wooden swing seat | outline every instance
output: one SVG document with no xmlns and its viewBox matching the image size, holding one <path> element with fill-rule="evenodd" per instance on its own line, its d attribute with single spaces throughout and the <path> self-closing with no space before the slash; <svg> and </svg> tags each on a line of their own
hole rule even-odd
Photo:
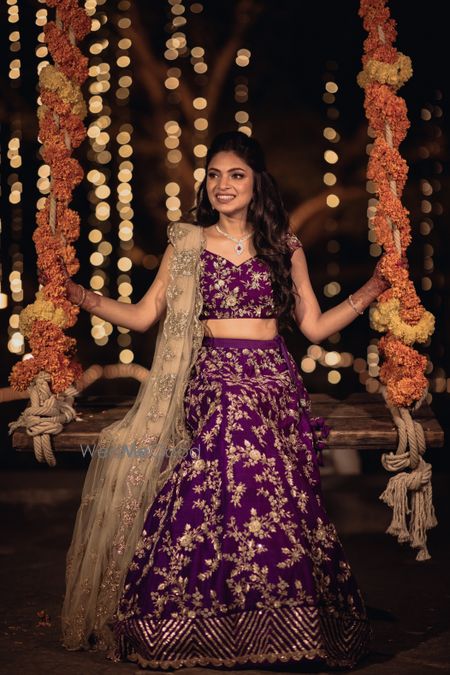
<svg viewBox="0 0 450 675">
<path fill-rule="evenodd" d="M 398 434 L 394 423 L 381 395 L 362 393 L 354 393 L 342 400 L 333 398 L 325 393 L 311 394 L 312 412 L 314 416 L 323 416 L 332 429 L 326 446 L 331 449 L 340 449 L 351 448 L 363 450 L 370 449 L 388 451 L 397 449 Z M 83 395 L 76 399 L 76 408 L 81 421 L 72 421 L 52 440 L 55 452 L 80 452 L 80 446 L 94 446 L 101 430 L 113 422 L 124 417 L 134 400 L 128 396 Z M 413 417 L 423 425 L 428 448 L 444 447 L 444 432 L 429 406 L 424 403 Z M 13 433 L 12 444 L 17 451 L 33 451 L 33 440 L 23 428 Z"/>
</svg>

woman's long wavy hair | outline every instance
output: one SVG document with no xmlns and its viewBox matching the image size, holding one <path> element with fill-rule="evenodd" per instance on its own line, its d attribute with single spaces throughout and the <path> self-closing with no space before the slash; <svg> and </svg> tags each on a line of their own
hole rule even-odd
<svg viewBox="0 0 450 675">
<path fill-rule="evenodd" d="M 254 177 L 253 196 L 248 209 L 248 220 L 254 227 L 254 246 L 258 257 L 267 262 L 270 268 L 279 329 L 287 328 L 292 332 L 293 312 L 295 304 L 292 280 L 290 273 L 291 267 L 291 254 L 284 240 L 289 228 L 289 220 L 276 181 L 267 170 L 263 151 L 259 143 L 254 139 L 241 132 L 233 131 L 218 134 L 212 142 L 206 155 L 205 176 L 197 192 L 195 205 L 191 211 L 191 221 L 200 226 L 207 227 L 219 221 L 219 214 L 212 206 L 208 197 L 206 186 L 208 167 L 213 157 L 218 153 L 224 151 L 234 153 L 251 167 Z"/>
</svg>

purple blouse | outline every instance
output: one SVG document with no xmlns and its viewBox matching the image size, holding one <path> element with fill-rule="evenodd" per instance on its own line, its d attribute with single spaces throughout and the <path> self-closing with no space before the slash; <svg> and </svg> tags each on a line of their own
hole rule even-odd
<svg viewBox="0 0 450 675">
<path fill-rule="evenodd" d="M 273 290 L 269 265 L 258 257 L 254 256 L 237 265 L 220 255 L 204 249 L 201 255 L 200 285 L 203 298 L 203 307 L 200 320 L 230 318 L 276 318 Z M 292 253 L 303 245 L 294 233 L 289 232 L 287 238 L 288 247 Z"/>
</svg>

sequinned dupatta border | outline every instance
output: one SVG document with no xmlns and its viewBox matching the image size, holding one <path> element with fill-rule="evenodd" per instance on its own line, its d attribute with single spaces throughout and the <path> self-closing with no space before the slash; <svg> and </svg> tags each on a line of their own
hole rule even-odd
<svg viewBox="0 0 450 675">
<path fill-rule="evenodd" d="M 88 649 L 94 637 L 98 649 L 113 647 L 113 636 L 109 625 L 114 617 L 127 569 L 130 563 L 149 508 L 182 457 L 190 451 L 191 438 L 186 428 L 183 400 L 191 370 L 197 358 L 204 334 L 203 324 L 199 319 L 203 303 L 200 285 L 200 257 L 205 245 L 203 227 L 188 223 L 170 223 L 167 236 L 175 248 L 170 263 L 166 310 L 159 323 L 154 356 L 149 374 L 140 387 L 135 402 L 123 419 L 115 422 L 101 431 L 86 477 L 72 540 L 67 556 L 66 591 L 62 612 L 63 645 L 68 649 Z"/>
</svg>

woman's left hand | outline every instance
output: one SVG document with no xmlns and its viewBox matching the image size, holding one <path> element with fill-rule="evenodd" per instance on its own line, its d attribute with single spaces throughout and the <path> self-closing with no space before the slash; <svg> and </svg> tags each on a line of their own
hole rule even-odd
<svg viewBox="0 0 450 675">
<path fill-rule="evenodd" d="M 380 294 L 389 288 L 391 284 L 388 281 L 383 274 L 381 267 L 382 258 L 380 258 L 377 263 L 373 273 L 372 278 L 376 284 L 378 289 Z"/>
</svg>

